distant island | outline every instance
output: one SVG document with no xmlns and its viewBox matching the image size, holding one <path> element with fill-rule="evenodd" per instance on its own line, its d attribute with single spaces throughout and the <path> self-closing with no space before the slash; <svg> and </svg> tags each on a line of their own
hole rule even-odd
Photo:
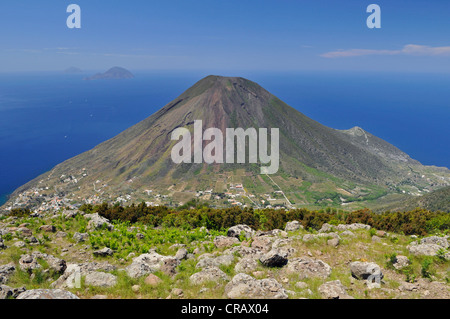
<svg viewBox="0 0 450 319">
<path fill-rule="evenodd" d="M 70 67 L 64 70 L 63 73 L 68 74 L 78 74 L 83 72 L 84 71 L 79 68 L 73 66 L 71 67 Z"/>
<path fill-rule="evenodd" d="M 85 80 L 90 80 L 109 79 L 129 79 L 134 78 L 134 75 L 129 71 L 121 67 L 114 67 L 103 73 L 98 73 L 90 77 L 85 78 Z"/>
</svg>

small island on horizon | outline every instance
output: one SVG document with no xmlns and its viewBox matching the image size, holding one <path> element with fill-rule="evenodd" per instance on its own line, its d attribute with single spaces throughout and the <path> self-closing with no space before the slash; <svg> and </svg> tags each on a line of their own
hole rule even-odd
<svg viewBox="0 0 450 319">
<path fill-rule="evenodd" d="M 107 71 L 103 73 L 98 73 L 92 76 L 86 78 L 83 80 L 89 80 L 110 79 L 130 79 L 134 78 L 134 75 L 129 71 L 124 68 L 115 66 L 111 68 Z"/>
</svg>

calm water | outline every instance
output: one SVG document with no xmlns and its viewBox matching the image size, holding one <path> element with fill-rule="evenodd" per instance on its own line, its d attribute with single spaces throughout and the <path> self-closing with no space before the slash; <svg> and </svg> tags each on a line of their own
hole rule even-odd
<svg viewBox="0 0 450 319">
<path fill-rule="evenodd" d="M 0 74 L 0 204 L 4 203 L 6 194 L 61 162 L 93 147 L 149 116 L 176 97 L 195 82 L 208 74 L 197 72 L 179 74 L 174 72 L 144 73 L 135 72 L 136 78 L 132 80 L 106 81 L 82 81 L 84 75 L 44 74 Z M 344 129 L 359 126 L 393 144 L 424 164 L 450 167 L 449 127 L 450 113 L 450 75 L 436 74 L 415 74 L 309 73 L 273 74 L 250 72 L 226 74 L 242 76 L 257 82 L 284 101 L 308 116 L 330 127 Z"/>
</svg>

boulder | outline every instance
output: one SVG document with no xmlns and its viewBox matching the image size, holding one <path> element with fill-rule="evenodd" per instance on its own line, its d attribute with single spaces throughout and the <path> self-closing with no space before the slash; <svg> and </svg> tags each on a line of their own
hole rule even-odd
<svg viewBox="0 0 450 319">
<path fill-rule="evenodd" d="M 115 275 L 107 273 L 101 272 L 89 272 L 85 277 L 84 281 L 87 286 L 101 287 L 105 288 L 114 286 L 117 282 L 117 278 Z"/>
<path fill-rule="evenodd" d="M 13 246 L 16 247 L 21 248 L 26 247 L 26 243 L 23 241 L 18 241 L 14 243 Z"/>
<path fill-rule="evenodd" d="M 397 255 L 393 261 L 393 267 L 399 270 L 409 265 L 410 264 L 410 260 L 406 256 L 398 255 L 398 257 Z"/>
<path fill-rule="evenodd" d="M 44 226 L 40 226 L 39 228 L 41 231 L 54 233 L 55 231 L 56 233 L 56 227 L 52 225 L 42 225 Z"/>
<path fill-rule="evenodd" d="M 64 238 L 68 236 L 68 235 L 67 233 L 62 231 L 58 231 L 55 236 L 57 238 Z"/>
<path fill-rule="evenodd" d="M 32 236 L 32 232 L 29 228 L 25 227 L 19 227 L 17 230 L 19 234 L 20 234 L 24 237 L 30 237 Z"/>
<path fill-rule="evenodd" d="M 61 214 L 67 219 L 76 217 L 79 213 L 79 211 L 75 210 L 66 210 Z"/>
<path fill-rule="evenodd" d="M 137 233 L 136 235 L 136 239 L 141 240 L 145 238 L 145 235 L 141 233 Z"/>
<path fill-rule="evenodd" d="M 286 223 L 285 230 L 286 232 L 291 231 L 295 231 L 301 228 L 302 229 L 304 228 L 299 221 L 291 221 Z"/>
<path fill-rule="evenodd" d="M 160 270 L 161 271 L 166 274 L 170 276 L 172 276 L 176 275 L 177 272 L 176 269 L 180 262 L 179 260 L 175 258 L 169 257 L 170 258 L 165 258 L 162 262 L 162 264 Z"/>
<path fill-rule="evenodd" d="M 425 244 L 418 244 L 413 245 L 413 244 L 407 246 L 407 248 L 412 255 L 436 256 L 439 253 L 437 252 L 441 250 L 444 248 L 440 245 L 436 244 L 429 244 L 423 243 Z"/>
<path fill-rule="evenodd" d="M 5 299 L 17 298 L 20 294 L 26 291 L 26 287 L 14 288 L 4 285 L 0 285 L 0 300 Z"/>
<path fill-rule="evenodd" d="M 95 256 L 99 257 L 103 257 L 112 256 L 114 253 L 115 252 L 111 249 L 107 247 L 104 248 L 99 250 L 94 251 L 93 254 Z"/>
<path fill-rule="evenodd" d="M 432 237 L 428 237 L 421 239 L 420 244 L 433 244 L 438 245 L 445 249 L 449 247 L 449 245 L 448 241 L 445 237 L 431 236 Z"/>
<path fill-rule="evenodd" d="M 80 233 L 76 232 L 75 234 L 74 232 L 73 238 L 77 243 L 84 242 L 89 238 L 89 234 L 87 233 Z"/>
<path fill-rule="evenodd" d="M 259 259 L 262 256 L 263 252 L 256 248 L 239 245 L 240 246 L 235 246 L 228 249 L 224 251 L 224 255 L 236 255 L 239 257 L 250 257 L 255 259 Z"/>
<path fill-rule="evenodd" d="M 109 230 L 112 230 L 114 227 L 110 222 L 109 220 L 101 216 L 97 213 L 93 213 L 95 214 L 88 214 L 84 216 L 85 218 L 89 219 L 89 222 L 87 228 L 90 230 L 95 230 L 100 229 L 104 227 Z"/>
<path fill-rule="evenodd" d="M 234 261 L 234 256 L 230 254 L 221 255 L 216 257 L 213 255 L 209 254 L 205 254 L 199 257 L 199 261 L 196 266 L 196 268 L 216 267 L 223 266 L 230 266 Z"/>
<path fill-rule="evenodd" d="M 275 239 L 274 237 L 264 236 L 260 236 L 258 237 L 254 237 L 251 246 L 252 247 L 266 252 L 270 251 L 272 247 L 272 243 L 273 243 Z"/>
<path fill-rule="evenodd" d="M 31 253 L 33 254 L 28 254 L 22 255 L 19 261 L 19 266 L 21 270 L 31 272 L 36 269 L 42 268 L 42 267 L 38 260 L 43 260 L 48 264 L 49 268 L 53 270 L 58 273 L 64 273 L 66 266 L 66 261 L 44 253 L 36 252 Z"/>
<path fill-rule="evenodd" d="M 31 290 L 28 290 L 20 294 L 17 298 L 18 299 L 79 299 L 77 296 L 70 292 L 64 290 L 58 289 L 35 289 Z"/>
<path fill-rule="evenodd" d="M 16 270 L 16 268 L 13 262 L 11 262 L 11 263 L 0 266 L 0 284 L 4 284 L 7 283 L 8 280 L 11 275 L 13 275 Z"/>
<path fill-rule="evenodd" d="M 342 231 L 349 230 L 357 230 L 359 229 L 370 230 L 372 226 L 359 223 L 354 223 L 352 224 L 340 224 L 336 226 L 335 225 L 336 230 Z"/>
<path fill-rule="evenodd" d="M 257 280 L 249 275 L 241 273 L 238 273 L 225 287 L 225 293 L 228 298 L 235 299 L 249 298 L 250 299 L 287 299 L 288 296 L 285 290 L 274 278 Z"/>
<path fill-rule="evenodd" d="M 207 267 L 196 273 L 190 276 L 190 282 L 193 284 L 199 284 L 210 281 L 218 282 L 221 281 L 225 281 L 229 280 L 229 278 L 223 271 L 216 267 Z"/>
<path fill-rule="evenodd" d="M 234 237 L 218 236 L 216 237 L 215 237 L 213 242 L 214 244 L 217 248 L 225 248 L 233 246 L 235 244 L 239 244 L 239 240 L 238 239 Z"/>
<path fill-rule="evenodd" d="M 294 258 L 289 261 L 285 269 L 287 273 L 298 274 L 299 279 L 316 278 L 326 278 L 330 276 L 332 269 L 329 265 L 321 260 L 311 258 L 307 257 L 302 257 L 300 258 Z"/>
<path fill-rule="evenodd" d="M 327 223 L 324 223 L 321 228 L 318 232 L 321 233 L 331 232 L 332 231 L 334 226 Z"/>
<path fill-rule="evenodd" d="M 249 226 L 242 224 L 234 226 L 233 226 L 228 229 L 227 234 L 228 237 L 234 237 L 239 239 L 241 234 L 243 234 L 247 239 L 251 238 L 254 234 L 255 233 L 253 229 L 252 230 Z"/>
<path fill-rule="evenodd" d="M 66 269 L 62 275 L 54 282 L 51 285 L 52 288 L 56 288 L 60 289 L 67 288 L 76 288 L 77 280 L 81 279 L 81 276 L 85 276 L 92 272 L 110 272 L 116 270 L 116 266 L 111 265 L 107 262 L 90 262 L 88 263 L 72 264 L 68 264 Z"/>
<path fill-rule="evenodd" d="M 384 276 L 382 272 L 380 267 L 375 263 L 371 262 L 363 262 L 358 261 L 350 263 L 350 268 L 352 276 L 357 279 L 362 280 L 366 280 L 370 278 L 371 276 L 372 280 L 377 280 L 377 279 L 381 280 Z"/>
<path fill-rule="evenodd" d="M 337 280 L 333 281 L 327 282 L 321 285 L 318 290 L 324 299 L 354 299 L 354 298 L 348 295 L 347 292 L 347 288 L 344 286 L 342 284 L 339 280 Z"/>
<path fill-rule="evenodd" d="M 152 252 L 133 258 L 132 264 L 125 268 L 128 275 L 132 278 L 136 278 L 153 273 L 161 269 L 161 267 L 163 264 L 164 260 L 173 259 L 173 257 L 167 256 L 163 256 L 155 252 Z"/>
<path fill-rule="evenodd" d="M 235 268 L 234 268 L 236 273 L 250 273 L 254 272 L 257 268 L 258 266 L 258 262 L 254 258 L 248 257 L 244 257 L 246 258 L 242 258 L 235 266 Z"/>
<path fill-rule="evenodd" d="M 175 259 L 179 260 L 183 260 L 187 258 L 188 252 L 186 249 L 187 248 L 179 248 L 175 255 Z"/>
<path fill-rule="evenodd" d="M 286 251 L 279 249 L 272 249 L 271 251 L 267 253 L 260 257 L 260 261 L 264 266 L 269 267 L 282 267 L 288 263 L 288 254 Z"/>
<path fill-rule="evenodd" d="M 336 248 L 337 247 L 339 246 L 340 242 L 339 238 L 331 238 L 333 239 L 329 239 L 327 242 L 327 245 L 331 246 Z"/>
</svg>

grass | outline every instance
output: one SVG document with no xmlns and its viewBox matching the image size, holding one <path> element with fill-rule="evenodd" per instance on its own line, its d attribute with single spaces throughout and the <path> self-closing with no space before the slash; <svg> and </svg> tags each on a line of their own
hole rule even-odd
<svg viewBox="0 0 450 319">
<path fill-rule="evenodd" d="M 73 233 L 87 231 L 87 221 L 81 216 L 68 219 L 61 215 L 53 218 L 21 218 L 16 221 L 17 226 L 28 222 L 28 226 L 41 243 L 34 246 L 28 243 L 23 249 L 14 246 L 14 235 L 4 235 L 3 239 L 8 248 L 0 253 L 0 264 L 14 263 L 18 270 L 10 277 L 8 285 L 16 287 L 24 286 L 28 289 L 41 288 L 51 288 L 50 284 L 60 276 L 50 270 L 48 263 L 44 260 L 37 260 L 42 268 L 33 272 L 33 276 L 19 269 L 18 264 L 21 254 L 39 251 L 64 259 L 68 262 L 105 261 L 124 269 L 131 261 L 129 254 L 134 252 L 136 257 L 152 248 L 162 255 L 174 255 L 178 249 L 171 246 L 176 243 L 185 245 L 190 254 L 197 248 L 203 253 L 217 252 L 222 254 L 225 249 L 217 249 L 212 242 L 215 236 L 226 235 L 225 231 L 168 227 L 155 228 L 145 225 L 114 221 L 114 232 L 103 229 L 90 232 L 89 242 L 75 243 L 72 238 Z M 259 265 L 257 270 L 263 274 L 257 279 L 273 277 L 287 289 L 296 292 L 289 297 L 321 298 L 319 286 L 327 281 L 338 280 L 349 289 L 347 293 L 356 298 L 393 298 L 402 281 L 412 281 L 423 278 L 435 281 L 448 282 L 450 277 L 449 262 L 443 259 L 444 250 L 435 257 L 411 256 L 405 247 L 414 240 L 402 234 L 391 234 L 377 243 L 372 242 L 372 237 L 376 232 L 373 228 L 369 230 L 352 230 L 356 237 L 341 236 L 341 241 L 337 249 L 326 244 L 330 236 L 319 237 L 309 242 L 294 239 L 291 246 L 297 250 L 291 258 L 310 255 L 314 258 L 321 259 L 333 268 L 330 278 L 308 278 L 303 280 L 307 285 L 307 289 L 301 289 L 295 286 L 298 281 L 298 274 L 285 274 L 282 269 L 272 269 Z M 224 298 L 225 282 L 193 285 L 188 278 L 199 270 L 196 266 L 198 259 L 188 259 L 181 262 L 177 269 L 178 273 L 173 278 L 161 272 L 154 273 L 163 281 L 155 287 L 145 284 L 144 278 L 130 279 L 124 271 L 117 270 L 111 273 L 117 276 L 117 284 L 112 288 L 89 287 L 82 280 L 82 288 L 70 290 L 86 299 L 98 294 L 105 295 L 109 298 L 167 298 L 174 287 L 184 290 L 184 298 Z M 351 279 L 348 263 L 357 260 L 374 262 L 381 266 L 385 275 L 383 290 L 369 290 L 363 281 Z M 402 270 L 395 269 L 392 265 L 394 257 L 400 255 L 408 256 L 412 264 Z M 56 238 L 56 234 L 40 231 L 39 226 L 52 224 L 60 231 L 68 233 L 67 238 Z M 92 251 L 108 246 L 116 252 L 113 257 L 94 257 Z M 236 252 L 232 265 L 218 267 L 231 278 L 236 274 L 234 268 L 240 256 Z M 294 238 L 317 232 L 301 229 L 289 233 L 289 238 Z M 68 247 L 70 251 L 64 257 L 61 250 Z M 144 238 L 139 240 L 136 236 L 137 232 L 143 234 Z M 132 289 L 136 284 L 140 287 L 137 292 Z"/>
</svg>

